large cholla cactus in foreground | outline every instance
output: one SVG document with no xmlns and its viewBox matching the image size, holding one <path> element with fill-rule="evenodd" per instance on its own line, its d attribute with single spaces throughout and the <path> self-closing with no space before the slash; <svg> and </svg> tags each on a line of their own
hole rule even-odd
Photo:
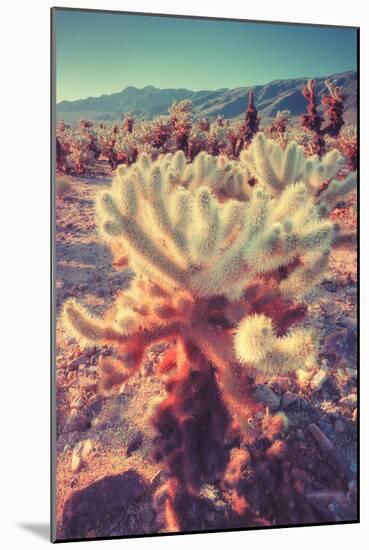
<svg viewBox="0 0 369 550">
<path fill-rule="evenodd" d="M 101 363 L 100 391 L 104 396 L 114 392 L 139 368 L 146 350 L 154 343 L 163 342 L 166 346 L 156 371 L 165 383 L 167 398 L 158 404 L 152 415 L 152 424 L 156 431 L 154 442 L 156 460 L 161 462 L 168 478 L 167 486 L 157 497 L 157 505 L 164 513 L 165 530 L 178 530 L 190 525 L 187 515 L 203 484 L 222 479 L 226 472 L 229 452 L 228 438 L 234 433 L 250 444 L 262 436 L 272 444 L 286 426 L 286 418 L 281 414 L 271 416 L 265 406 L 254 397 L 255 377 L 276 374 L 292 375 L 294 371 L 311 367 L 316 359 L 316 339 L 312 331 L 292 327 L 305 316 L 306 308 L 300 299 L 323 277 L 334 237 L 334 225 L 323 215 L 309 186 L 304 182 L 289 149 L 285 153 L 281 148 L 281 161 L 288 183 L 277 191 L 258 182 L 252 189 L 248 184 L 249 172 L 245 161 L 233 161 L 200 153 L 192 163 L 187 163 L 183 152 L 161 156 L 154 162 L 143 154 L 133 166 L 118 168 L 110 191 L 99 192 L 96 199 L 97 218 L 100 234 L 110 244 L 115 267 L 130 266 L 137 274 L 130 288 L 117 294 L 115 303 L 103 318 L 95 317 L 73 299 L 65 302 L 62 321 L 69 334 L 85 345 L 108 344 L 116 347 L 116 358 L 104 358 Z M 264 167 L 260 157 L 257 162 L 259 173 L 266 174 L 270 151 L 264 147 Z"/>
</svg>

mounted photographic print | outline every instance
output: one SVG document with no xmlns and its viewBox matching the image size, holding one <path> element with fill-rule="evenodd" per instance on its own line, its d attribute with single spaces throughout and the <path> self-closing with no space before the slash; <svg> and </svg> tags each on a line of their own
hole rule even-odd
<svg viewBox="0 0 369 550">
<path fill-rule="evenodd" d="M 53 254 L 52 443 L 52 541 L 64 541 L 358 522 L 357 384 L 357 108 L 358 28 L 56 8 L 52 10 L 52 138 Z"/>
</svg>

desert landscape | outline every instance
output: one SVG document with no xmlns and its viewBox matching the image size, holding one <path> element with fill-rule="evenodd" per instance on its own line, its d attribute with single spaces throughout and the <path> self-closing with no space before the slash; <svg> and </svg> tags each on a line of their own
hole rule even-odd
<svg viewBox="0 0 369 550">
<path fill-rule="evenodd" d="M 356 254 L 357 176 L 356 95 L 335 82 L 308 80 L 297 88 L 303 107 L 300 114 L 281 109 L 262 116 L 254 91 L 249 88 L 239 96 L 244 114 L 227 117 L 217 112 L 199 113 L 191 98 L 179 97 L 162 113 L 146 119 L 142 112 L 126 113 L 118 122 L 113 114 L 78 121 L 60 117 L 56 132 L 57 171 L 56 180 L 56 419 L 57 423 L 56 494 L 57 540 L 355 521 L 357 517 L 357 289 Z M 71 112 L 87 112 L 88 108 L 75 105 Z"/>
</svg>

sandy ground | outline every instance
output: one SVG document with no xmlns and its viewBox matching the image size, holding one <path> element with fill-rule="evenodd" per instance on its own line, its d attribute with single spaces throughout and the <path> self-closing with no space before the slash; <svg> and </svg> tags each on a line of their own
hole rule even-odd
<svg viewBox="0 0 369 550">
<path fill-rule="evenodd" d="M 61 324 L 57 322 L 56 366 L 57 370 L 57 509 L 58 539 L 128 535 L 157 532 L 152 503 L 152 494 L 165 480 L 159 466 L 151 461 L 151 436 L 148 418 L 151 400 L 164 394 L 161 382 L 155 377 L 154 366 L 160 354 L 160 348 L 149 352 L 142 372 L 132 378 L 118 397 L 101 399 L 96 392 L 98 355 L 109 355 L 113 351 L 106 347 L 83 350 L 73 341 L 66 339 Z M 306 497 L 321 521 L 350 521 L 356 518 L 354 493 L 357 468 L 356 443 L 356 256 L 353 250 L 334 250 L 327 277 L 308 297 L 309 310 L 305 325 L 316 328 L 321 338 L 320 367 L 305 380 L 280 378 L 257 381 L 268 386 L 289 418 L 289 428 L 285 438 L 289 451 L 286 468 L 298 468 L 309 480 L 310 492 L 320 494 Z M 101 244 L 94 223 L 93 199 L 96 191 L 110 185 L 108 173 L 98 177 L 80 177 L 72 179 L 72 191 L 62 198 L 57 198 L 57 226 L 56 241 L 57 263 L 57 315 L 66 297 L 75 296 L 98 314 L 109 307 L 117 290 L 127 288 L 133 274 L 129 271 L 114 271 L 109 249 Z M 202 529 L 228 528 L 226 495 L 220 495 L 218 487 L 208 487 L 208 509 L 200 525 Z M 355 203 L 353 199 L 334 212 L 334 217 L 348 228 L 355 226 Z M 307 428 L 314 422 L 333 444 L 328 456 Z M 288 391 L 298 396 L 290 406 L 284 407 L 284 396 Z M 212 509 L 211 500 L 218 501 L 224 497 L 224 507 Z M 288 523 L 296 523 L 298 516 L 291 510 Z M 278 522 L 278 516 L 271 510 L 269 522 Z M 239 526 L 249 527 L 240 518 Z"/>
</svg>

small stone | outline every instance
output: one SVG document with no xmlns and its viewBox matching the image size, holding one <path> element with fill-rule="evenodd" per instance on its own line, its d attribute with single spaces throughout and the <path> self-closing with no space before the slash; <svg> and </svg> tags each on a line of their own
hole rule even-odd
<svg viewBox="0 0 369 550">
<path fill-rule="evenodd" d="M 109 532 L 109 536 L 113 537 L 116 536 L 122 536 L 122 534 L 119 530 L 115 529 L 113 529 L 113 530 Z"/>
<path fill-rule="evenodd" d="M 346 494 L 347 499 L 352 502 L 355 502 L 357 499 L 357 480 L 355 479 L 356 480 L 351 480 L 348 484 L 348 491 Z"/>
<path fill-rule="evenodd" d="M 133 438 L 128 447 L 126 452 L 126 456 L 128 457 L 141 447 L 141 446 L 143 442 L 143 438 L 142 434 L 138 434 L 137 436 Z M 120 421 L 120 416 L 119 419 Z"/>
<path fill-rule="evenodd" d="M 71 471 L 75 473 L 79 472 L 83 465 L 83 461 L 81 456 L 78 453 L 78 452 L 73 451 L 71 462 Z"/>
<path fill-rule="evenodd" d="M 86 377 L 81 377 L 79 380 L 80 385 L 87 391 L 90 391 L 95 392 L 97 389 L 97 382 Z"/>
<path fill-rule="evenodd" d="M 324 383 L 327 379 L 328 375 L 327 371 L 323 369 L 320 369 L 314 376 L 310 381 L 310 386 L 313 391 L 319 391 L 322 387 Z"/>
<path fill-rule="evenodd" d="M 352 414 L 352 418 L 353 422 L 356 422 L 357 420 L 357 408 L 355 408 Z"/>
<path fill-rule="evenodd" d="M 318 423 L 318 424 L 320 428 L 326 435 L 330 435 L 333 431 L 333 429 L 332 425 L 328 422 L 323 420 L 319 420 Z"/>
<path fill-rule="evenodd" d="M 99 426 L 100 422 L 100 421 L 99 417 L 95 416 L 97 417 L 93 417 L 91 421 L 91 427 L 95 428 Z"/>
<path fill-rule="evenodd" d="M 324 285 L 324 287 L 328 292 L 335 293 L 337 292 L 338 288 L 336 284 L 330 281 L 326 281 L 327 282 L 323 283 Z"/>
<path fill-rule="evenodd" d="M 97 355 L 93 355 L 91 358 L 90 363 L 91 361 L 91 365 L 96 366 L 98 361 L 98 357 Z"/>
<path fill-rule="evenodd" d="M 296 435 L 297 435 L 299 439 L 304 439 L 304 433 L 302 429 L 300 428 L 299 427 L 296 431 Z"/>
<path fill-rule="evenodd" d="M 214 504 L 215 509 L 218 511 L 223 511 L 227 506 L 225 502 L 219 499 Z"/>
<path fill-rule="evenodd" d="M 78 409 L 82 408 L 84 403 L 83 400 L 79 397 L 75 398 L 70 404 L 70 408 L 73 409 Z"/>
<path fill-rule="evenodd" d="M 298 369 L 296 372 L 297 380 L 298 378 L 299 385 L 303 387 L 306 386 L 311 376 L 311 372 L 308 371 L 303 369 Z"/>
<path fill-rule="evenodd" d="M 356 408 L 357 404 L 357 394 L 351 394 L 347 396 L 340 399 L 339 403 L 342 405 L 349 407 L 353 409 Z"/>
<path fill-rule="evenodd" d="M 89 366 L 90 365 L 86 364 L 83 363 L 79 365 L 78 370 L 81 371 L 82 371 L 89 367 Z"/>
<path fill-rule="evenodd" d="M 93 529 L 91 530 L 89 530 L 86 534 L 86 538 L 96 538 L 97 534 L 95 530 Z"/>
<path fill-rule="evenodd" d="M 286 391 L 288 392 L 285 392 L 282 398 L 282 409 L 284 409 L 288 407 L 297 400 L 298 396 L 294 393 L 290 391 Z"/>
<path fill-rule="evenodd" d="M 88 418 L 78 409 L 73 408 L 67 418 L 67 419 L 63 429 L 63 433 L 74 431 L 83 431 L 89 428 L 90 422 Z"/>
<path fill-rule="evenodd" d="M 200 492 L 200 496 L 203 498 L 213 501 L 213 502 L 219 498 L 216 489 L 211 485 L 207 484 L 202 487 L 202 488 Z"/>
<path fill-rule="evenodd" d="M 272 410 L 278 409 L 280 402 L 280 397 L 274 393 L 269 386 L 265 385 L 258 385 L 254 393 L 254 396 L 256 400 L 265 404 Z"/>
<path fill-rule="evenodd" d="M 96 352 L 96 346 L 94 345 L 92 346 L 87 348 L 85 352 L 85 354 L 89 357 L 93 356 Z"/>
<path fill-rule="evenodd" d="M 350 471 L 354 473 L 357 473 L 357 463 L 356 461 L 352 461 L 350 464 Z"/>
<path fill-rule="evenodd" d="M 311 423 L 308 427 L 309 430 L 314 439 L 316 440 L 320 447 L 324 450 L 332 450 L 334 447 L 333 443 L 328 438 L 315 423 Z"/>
<path fill-rule="evenodd" d="M 334 426 L 335 432 L 340 433 L 344 432 L 345 428 L 345 424 L 344 423 L 341 419 L 337 419 Z"/>
<path fill-rule="evenodd" d="M 210 522 L 213 522 L 214 521 L 216 516 L 214 511 L 210 511 L 206 512 L 206 520 Z"/>
<path fill-rule="evenodd" d="M 69 364 L 67 368 L 68 371 L 77 370 L 80 365 L 85 361 L 85 357 L 82 355 L 72 360 Z"/>
<path fill-rule="evenodd" d="M 81 454 L 83 460 L 87 460 L 87 459 L 90 455 L 93 449 L 93 444 L 91 439 L 88 439 L 83 441 L 82 449 Z"/>
</svg>

